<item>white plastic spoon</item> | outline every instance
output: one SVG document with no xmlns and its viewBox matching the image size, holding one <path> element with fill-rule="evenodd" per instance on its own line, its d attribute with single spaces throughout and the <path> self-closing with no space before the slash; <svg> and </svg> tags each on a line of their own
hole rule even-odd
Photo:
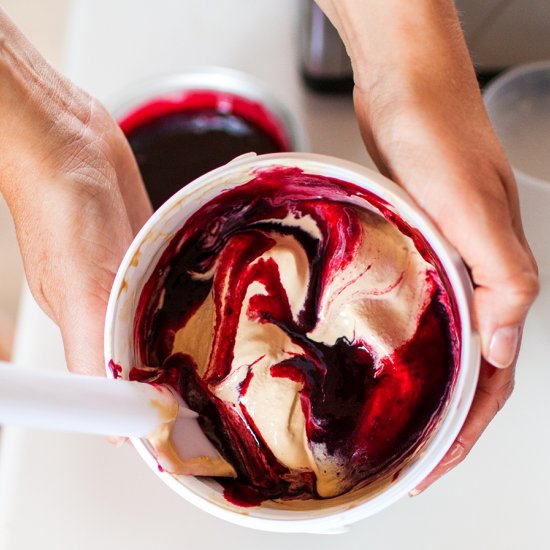
<svg viewBox="0 0 550 550">
<path fill-rule="evenodd" d="M 113 380 L 100 377 L 35 370 L 0 361 L 0 424 L 20 426 L 60 431 L 144 438 L 149 439 L 159 463 L 169 473 L 191 475 L 234 475 L 233 469 L 221 456 L 203 432 L 197 421 L 199 415 L 189 409 L 183 400 L 166 387 L 119 379 Z"/>
</svg>

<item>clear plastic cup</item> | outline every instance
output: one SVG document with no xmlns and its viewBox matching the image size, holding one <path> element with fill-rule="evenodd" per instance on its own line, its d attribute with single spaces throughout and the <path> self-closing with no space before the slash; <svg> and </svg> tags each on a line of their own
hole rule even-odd
<svg viewBox="0 0 550 550">
<path fill-rule="evenodd" d="M 142 288 L 154 269 L 160 256 L 174 234 L 195 211 L 222 191 L 244 184 L 253 178 L 252 169 L 296 166 L 306 172 L 335 178 L 358 185 L 383 199 L 411 226 L 421 232 L 437 256 L 451 286 L 460 319 L 461 343 L 460 365 L 447 402 L 436 426 L 414 454 L 399 466 L 399 475 L 393 470 L 376 482 L 332 499 L 281 503 L 266 501 L 259 505 L 245 508 L 234 505 L 224 498 L 222 488 L 214 479 L 172 475 L 159 469 L 148 442 L 133 438 L 132 443 L 151 469 L 168 485 L 183 497 L 200 508 L 222 519 L 244 526 L 268 531 L 321 533 L 336 532 L 383 509 L 404 496 L 431 472 L 451 446 L 464 422 L 474 396 L 479 370 L 480 350 L 479 339 L 472 325 L 471 312 L 472 284 L 459 256 L 400 187 L 379 174 L 353 163 L 321 155 L 290 153 L 282 153 L 261 156 L 245 155 L 207 174 L 185 187 L 164 204 L 145 225 L 136 237 L 123 260 L 113 286 L 107 312 L 105 335 L 105 355 L 107 363 L 112 360 L 123 368 L 122 376 L 127 377 L 134 360 L 133 318 Z M 108 367 L 107 374 L 113 376 Z"/>
<path fill-rule="evenodd" d="M 491 81 L 484 93 L 484 99 L 489 116 L 497 134 L 502 143 L 511 163 L 518 184 L 523 222 L 527 236 L 537 260 L 542 278 L 550 279 L 550 249 L 548 238 L 550 231 L 550 61 L 522 65 L 508 71 Z"/>
<path fill-rule="evenodd" d="M 543 182 L 550 185 L 550 61 L 523 65 L 508 71 L 491 82 L 484 92 L 484 100 L 492 123 L 507 152 L 511 163 L 517 172 L 539 182 Z"/>
</svg>

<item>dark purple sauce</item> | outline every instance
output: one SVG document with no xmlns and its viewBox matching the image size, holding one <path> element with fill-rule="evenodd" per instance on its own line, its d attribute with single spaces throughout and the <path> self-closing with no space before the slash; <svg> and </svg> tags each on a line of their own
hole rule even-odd
<svg viewBox="0 0 550 550">
<path fill-rule="evenodd" d="M 430 429 L 446 402 L 456 374 L 460 347 L 456 310 L 445 277 L 427 242 L 378 198 L 350 184 L 326 177 L 306 174 L 295 168 L 279 168 L 258 172 L 250 183 L 223 193 L 194 214 L 168 245 L 140 296 L 134 327 L 137 364 L 157 368 L 154 374 L 136 367 L 129 373 L 132 379 L 169 384 L 180 393 L 201 416 L 202 428 L 238 473 L 237 480 L 221 479 L 228 499 L 235 503 L 254 505 L 266 499 L 317 498 L 314 472 L 291 472 L 275 458 L 242 402 L 237 412 L 210 391 L 228 375 L 244 296 L 252 281 L 260 281 L 267 291 L 250 299 L 248 317 L 277 325 L 306 352 L 270 367 L 272 377 L 285 377 L 302 384 L 300 402 L 306 421 L 306 432 L 309 442 L 325 444 L 329 453 L 345 462 L 349 487 L 373 479 L 411 453 Z M 383 367 L 374 370 L 375 357 L 368 349 L 341 338 L 332 346 L 311 340 L 307 335 L 318 322 L 318 301 L 329 272 L 353 260 L 354 243 L 359 237 L 358 221 L 349 205 L 349 197 L 359 197 L 376 206 L 385 217 L 413 239 L 421 254 L 437 268 L 426 282 L 433 291 L 431 301 L 420 317 L 415 336 L 381 361 Z M 308 256 L 311 273 L 306 301 L 298 320 L 294 319 L 276 268 L 267 262 L 253 262 L 273 245 L 269 231 L 291 234 L 302 246 Z M 206 371 L 201 377 L 191 356 L 172 352 L 174 336 L 209 295 L 213 295 L 216 312 L 212 350 Z M 313 217 L 323 235 L 318 240 L 299 228 L 278 224 L 290 211 Z M 189 274 L 207 273 L 216 262 L 217 269 L 213 278 L 198 279 Z M 218 301 L 222 283 L 232 290 L 223 305 Z M 240 396 L 245 396 L 252 377 L 252 370 L 239 387 Z"/>
<path fill-rule="evenodd" d="M 113 378 L 116 379 L 120 378 L 122 375 L 123 370 L 122 366 L 116 363 L 111 359 L 110 359 L 108 363 L 108 367 L 111 372 Z"/>
<path fill-rule="evenodd" d="M 211 170 L 223 165 L 239 155 L 250 152 L 259 154 L 289 151 L 289 142 L 278 121 L 260 104 L 227 93 L 206 91 L 193 91 L 180 94 L 169 99 L 151 101 L 124 118 L 120 123 L 133 151 L 151 201 L 155 210 L 183 186 Z"/>
</svg>

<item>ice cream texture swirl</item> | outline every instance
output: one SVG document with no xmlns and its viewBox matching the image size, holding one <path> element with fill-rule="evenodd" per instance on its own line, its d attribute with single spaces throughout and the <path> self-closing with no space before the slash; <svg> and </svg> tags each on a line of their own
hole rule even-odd
<svg viewBox="0 0 550 550">
<path fill-rule="evenodd" d="M 257 501 L 270 498 L 324 498 L 337 496 L 376 476 L 414 450 L 442 408 L 454 376 L 459 345 L 453 309 L 444 281 L 427 245 L 380 200 L 348 183 L 286 167 L 257 171 L 250 182 L 222 193 L 199 209 L 173 238 L 144 288 L 136 311 L 135 336 L 141 366 L 132 370 L 133 378 L 171 384 L 201 416 L 202 427 L 237 473 L 236 479 L 224 481 L 228 493 L 240 500 Z"/>
</svg>

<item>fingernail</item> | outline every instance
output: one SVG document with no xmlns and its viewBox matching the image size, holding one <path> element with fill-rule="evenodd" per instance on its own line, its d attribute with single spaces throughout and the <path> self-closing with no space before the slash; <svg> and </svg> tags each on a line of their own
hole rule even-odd
<svg viewBox="0 0 550 550">
<path fill-rule="evenodd" d="M 126 439 L 127 438 L 116 436 L 106 436 L 106 438 L 107 442 L 116 448 L 120 447 L 125 443 Z"/>
<path fill-rule="evenodd" d="M 441 476 L 445 474 L 453 468 L 457 463 L 461 462 L 465 454 L 465 448 L 463 444 L 459 441 L 455 441 L 440 463 L 439 468 L 443 470 Z"/>
<path fill-rule="evenodd" d="M 466 453 L 466 450 L 463 444 L 459 441 L 455 441 L 451 447 L 447 452 L 445 456 L 432 472 L 416 487 L 409 492 L 409 497 L 415 497 L 423 492 L 442 476 L 449 472 L 455 465 L 462 461 Z"/>
<path fill-rule="evenodd" d="M 490 341 L 489 352 L 487 360 L 496 367 L 501 368 L 506 368 L 510 366 L 514 360 L 517 352 L 520 332 L 520 327 L 515 326 L 513 327 L 502 327 L 497 329 L 494 333 Z"/>
</svg>

